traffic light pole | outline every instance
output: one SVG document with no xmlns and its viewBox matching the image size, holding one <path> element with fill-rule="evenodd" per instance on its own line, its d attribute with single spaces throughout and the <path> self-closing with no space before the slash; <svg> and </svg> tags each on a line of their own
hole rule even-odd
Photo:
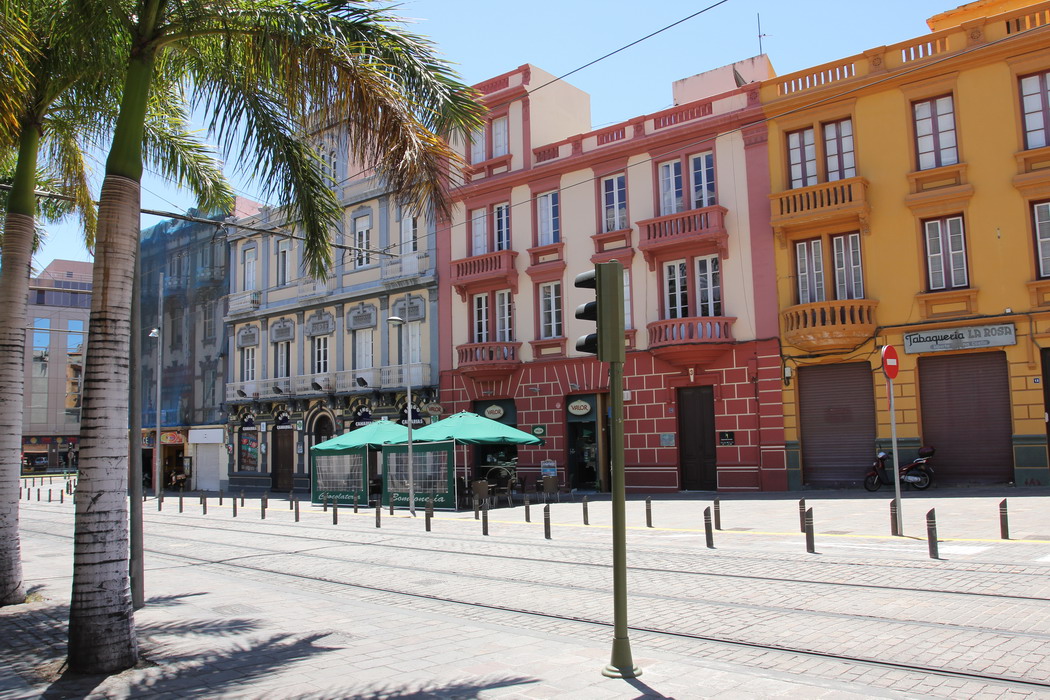
<svg viewBox="0 0 1050 700">
<path fill-rule="evenodd" d="M 627 583 L 624 445 L 623 416 L 623 361 L 612 361 L 609 368 L 611 415 L 611 456 L 613 560 L 614 638 L 610 663 L 603 670 L 603 675 L 616 678 L 633 678 L 641 675 L 641 670 L 634 665 L 628 632 L 627 617 Z"/>
</svg>

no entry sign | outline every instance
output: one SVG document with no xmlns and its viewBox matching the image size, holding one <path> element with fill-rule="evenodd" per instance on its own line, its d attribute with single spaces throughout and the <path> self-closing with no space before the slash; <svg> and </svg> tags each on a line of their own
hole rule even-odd
<svg viewBox="0 0 1050 700">
<path fill-rule="evenodd" d="M 891 345 L 882 346 L 881 354 L 884 374 L 888 379 L 892 380 L 897 377 L 899 369 L 899 361 L 896 349 Z"/>
</svg>

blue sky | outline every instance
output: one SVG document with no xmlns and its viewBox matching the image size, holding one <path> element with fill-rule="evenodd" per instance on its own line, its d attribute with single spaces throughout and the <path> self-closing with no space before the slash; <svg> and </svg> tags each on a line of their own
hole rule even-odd
<svg viewBox="0 0 1050 700">
<path fill-rule="evenodd" d="M 401 0 L 399 14 L 414 20 L 411 30 L 431 37 L 444 57 L 456 64 L 464 81 L 472 85 L 528 62 L 559 76 L 646 35 L 709 7 L 706 11 L 658 35 L 568 77 L 568 81 L 591 95 L 591 123 L 595 128 L 671 106 L 671 82 L 760 53 L 757 20 L 761 15 L 762 48 L 780 75 L 927 33 L 926 18 L 960 4 L 935 0 L 888 0 L 879 3 L 837 2 L 829 0 L 704 0 L 697 2 L 670 0 L 652 4 L 614 0 L 533 0 L 517 3 L 482 0 Z M 91 260 L 74 221 L 47 226 L 49 239 L 34 261 L 41 269 L 54 258 Z M 142 208 L 181 212 L 193 206 L 193 199 L 165 181 L 147 174 L 143 181 Z M 257 188 L 228 167 L 229 176 L 240 194 L 259 200 Z M 159 217 L 143 216 L 143 228 L 158 222 Z M 100 173 L 104 156 L 94 158 L 94 169 Z"/>
</svg>

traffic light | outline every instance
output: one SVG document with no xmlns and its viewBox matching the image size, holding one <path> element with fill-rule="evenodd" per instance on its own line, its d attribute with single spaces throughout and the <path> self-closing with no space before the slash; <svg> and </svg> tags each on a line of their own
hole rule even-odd
<svg viewBox="0 0 1050 700">
<path fill-rule="evenodd" d="M 596 321 L 596 333 L 581 336 L 576 343 L 576 349 L 581 352 L 595 354 L 604 362 L 624 362 L 625 356 L 624 333 L 624 303 L 623 270 L 622 264 L 615 260 L 610 262 L 597 264 L 594 269 L 577 275 L 574 282 L 575 288 L 596 289 L 596 300 L 581 305 L 576 309 L 575 318 Z"/>
</svg>

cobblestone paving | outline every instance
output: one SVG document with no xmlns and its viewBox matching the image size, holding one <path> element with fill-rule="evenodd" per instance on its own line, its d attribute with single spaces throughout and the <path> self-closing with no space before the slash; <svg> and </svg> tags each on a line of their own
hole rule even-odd
<svg viewBox="0 0 1050 700">
<path fill-rule="evenodd" d="M 611 631 L 608 502 L 590 503 L 590 527 L 582 526 L 579 503 L 554 504 L 555 540 L 544 540 L 540 508 L 532 507 L 533 524 L 525 524 L 521 506 L 491 512 L 489 538 L 471 514 L 439 514 L 429 535 L 418 520 L 383 513 L 383 529 L 374 528 L 374 513 L 341 509 L 338 526 L 319 508 L 304 508 L 302 522 L 294 524 L 287 503 L 272 498 L 266 520 L 259 520 L 259 503 L 248 502 L 236 518 L 213 500 L 204 516 L 196 499 L 186 499 L 183 514 L 169 498 L 162 513 L 146 504 L 148 606 L 136 614 L 144 655 L 156 664 L 95 681 L 94 695 L 83 692 L 84 678 L 55 681 L 51 689 L 79 687 L 80 697 L 260 697 L 381 697 L 410 695 L 441 697 L 791 697 L 915 696 L 1050 697 L 1050 543 L 1030 534 L 1050 531 L 1049 497 L 1010 497 L 1024 540 L 998 541 L 995 496 L 952 499 L 940 493 L 935 506 L 967 536 L 943 541 L 942 553 L 957 540 L 966 547 L 937 561 L 928 559 L 924 542 L 861 529 L 885 503 L 868 499 L 808 498 L 826 513 L 816 555 L 805 554 L 795 501 L 768 499 L 722 501 L 723 518 L 763 520 L 762 529 L 717 532 L 715 550 L 708 550 L 694 516 L 703 501 L 653 501 L 661 527 L 646 529 L 642 503 L 629 502 L 630 625 L 635 661 L 646 673 L 634 681 L 606 679 L 596 673 L 607 660 Z M 22 514 L 27 579 L 48 601 L 0 610 L 0 635 L 17 643 L 0 654 L 0 699 L 37 697 L 62 658 L 72 514 L 70 504 L 27 501 Z M 924 504 L 905 504 L 918 514 Z"/>
</svg>

